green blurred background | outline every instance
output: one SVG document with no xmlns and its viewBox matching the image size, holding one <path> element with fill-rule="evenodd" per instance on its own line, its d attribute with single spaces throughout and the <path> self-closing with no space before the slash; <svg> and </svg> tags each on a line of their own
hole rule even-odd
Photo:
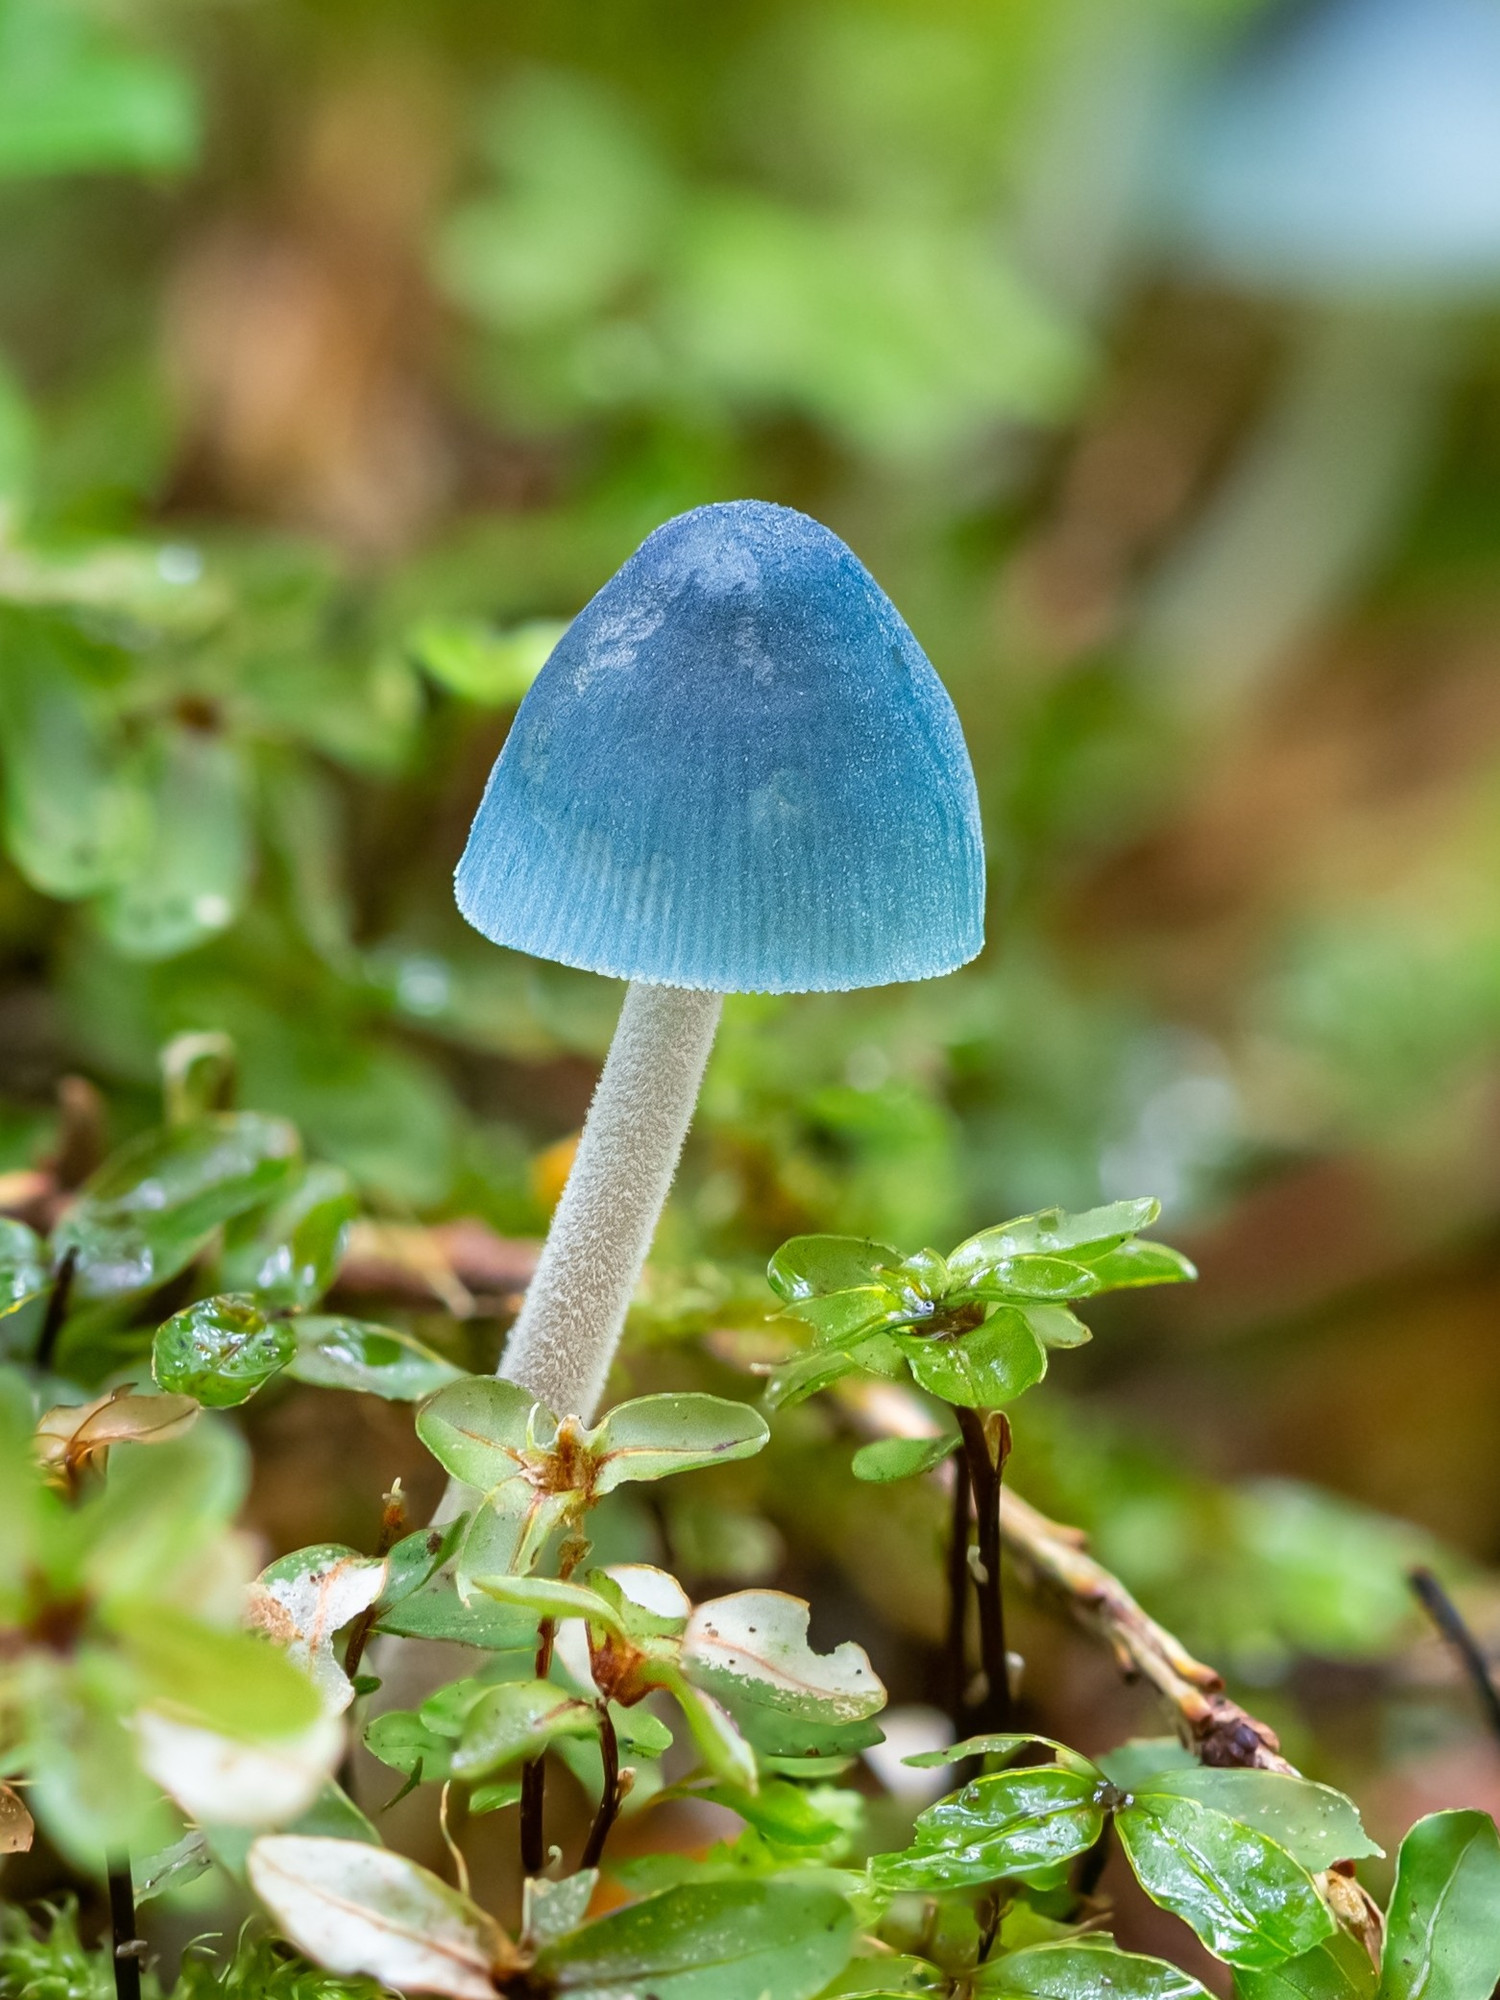
<svg viewBox="0 0 1500 2000">
<path fill-rule="evenodd" d="M 494 950 L 456 919 L 448 882 L 486 771 L 551 638 L 650 528 L 691 504 L 750 494 L 806 508 L 846 537 L 903 609 L 962 711 L 983 798 L 993 884 L 986 955 L 949 981 L 847 997 L 732 1001 L 626 1365 L 633 1381 L 728 1381 L 758 1338 L 765 1254 L 799 1229 L 867 1231 L 912 1249 L 1034 1207 L 1152 1193 L 1204 1274 L 1192 1292 L 1099 1312 L 1096 1341 L 1019 1411 L 1014 1477 L 1027 1496 L 1093 1529 L 1101 1555 L 1284 1730 L 1293 1757 L 1358 1789 L 1386 1833 L 1434 1805 L 1500 1806 L 1500 1760 L 1408 1605 L 1403 1565 L 1435 1550 L 1479 1623 L 1500 1631 L 1500 1341 L 1500 329 L 1477 283 L 1460 299 L 1249 278 L 1192 231 L 1193 119 L 1225 73 L 1318 10 L 1191 0 L 719 0 L 0 0 L 0 1177 L 0 1197 L 59 1147 L 59 1080 L 88 1078 L 114 1140 L 156 1116 L 159 1048 L 185 1029 L 233 1036 L 243 1103 L 289 1114 L 387 1226 L 478 1217 L 507 1242 L 540 1234 L 612 1025 L 618 989 Z M 651 1526 L 700 1577 L 778 1576 L 867 1643 L 903 1701 L 924 1697 L 937 1618 L 936 1524 L 905 1488 L 852 1490 L 832 1420 L 812 1410 L 730 1498 Z M 371 1538 L 383 1481 L 422 1482 L 400 1411 L 291 1388 L 255 1405 L 258 1522 L 273 1544 Z M 1034 1717 L 1091 1747 L 1152 1720 L 1103 1662 L 1038 1620 L 1026 1626 Z M 417 1313 L 428 1335 L 479 1365 L 498 1350 L 503 1300 L 456 1320 Z"/>
</svg>

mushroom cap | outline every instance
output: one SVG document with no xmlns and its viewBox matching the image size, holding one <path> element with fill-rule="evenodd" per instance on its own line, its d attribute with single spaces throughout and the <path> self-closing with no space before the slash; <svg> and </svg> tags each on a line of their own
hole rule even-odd
<svg viewBox="0 0 1500 2000">
<path fill-rule="evenodd" d="M 983 945 L 984 858 L 975 782 L 953 703 L 908 627 L 863 565 L 833 532 L 796 511 L 754 500 L 700 507 L 659 527 L 572 621 L 525 697 L 489 781 L 455 877 L 459 910 L 493 942 L 601 974 L 698 990 L 774 992 L 840 990 L 943 975 L 973 957 Z"/>
<path fill-rule="evenodd" d="M 1362 290 L 1484 290 L 1500 284 L 1500 7 L 1492 0 L 1322 0 L 1293 8 L 1260 29 L 1196 105 L 1171 169 L 1173 188 L 1166 193 L 1180 239 L 1197 258 L 1234 279 L 1311 296 Z"/>
</svg>

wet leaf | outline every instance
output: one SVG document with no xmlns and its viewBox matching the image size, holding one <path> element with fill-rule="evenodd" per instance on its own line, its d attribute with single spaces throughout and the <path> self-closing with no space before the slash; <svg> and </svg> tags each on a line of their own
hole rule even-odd
<svg viewBox="0 0 1500 2000">
<path fill-rule="evenodd" d="M 199 1301 L 172 1317 L 155 1333 L 151 1369 L 162 1390 L 190 1396 L 210 1408 L 231 1408 L 246 1402 L 264 1383 L 286 1366 L 296 1349 L 296 1337 L 289 1322 L 268 1319 L 253 1298 L 245 1294 L 227 1294 Z"/>
<path fill-rule="evenodd" d="M 682 1885 L 610 1913 L 542 1949 L 537 1969 L 560 1994 L 595 2000 L 631 2000 L 648 1992 L 657 2000 L 765 2000 L 807 2000 L 822 1990 L 846 1962 L 852 1943 L 854 1916 L 844 1899 L 829 1888 L 761 1881 Z"/>
<path fill-rule="evenodd" d="M 440 1573 L 378 1615 L 377 1630 L 399 1636 L 440 1640 L 501 1652 L 534 1645 L 537 1621 L 535 1613 L 475 1595 L 466 1602 L 459 1595 L 451 1577 Z"/>
<path fill-rule="evenodd" d="M 947 1259 L 954 1279 L 969 1282 L 1001 1261 L 1022 1256 L 1071 1256 L 1081 1262 L 1106 1253 L 1156 1220 L 1161 1208 L 1156 1200 L 1147 1198 L 1123 1201 L 1075 1214 L 1056 1209 L 1046 1210 L 991 1227 L 966 1240 Z"/>
<path fill-rule="evenodd" d="M 784 1243 L 771 1258 L 767 1274 L 771 1288 L 784 1300 L 792 1302 L 864 1287 L 884 1288 L 901 1271 L 903 1260 L 900 1252 L 887 1245 L 863 1238 L 812 1235 L 793 1238 Z"/>
<path fill-rule="evenodd" d="M 84 1297 L 101 1297 L 157 1286 L 186 1267 L 218 1226 L 271 1198 L 295 1174 L 301 1155 L 296 1131 L 287 1121 L 254 1113 L 224 1113 L 190 1126 L 143 1134 L 113 1155 L 87 1183 L 53 1235 L 54 1254 L 77 1248 L 76 1290 Z"/>
<path fill-rule="evenodd" d="M 251 1847 L 248 1864 L 250 1883 L 291 1941 L 321 1966 L 343 1975 L 365 1973 L 401 1991 L 438 1993 L 452 2000 L 495 2000 L 496 1974 L 515 1967 L 515 1951 L 497 1924 L 469 1900 L 405 1857 L 358 1842 L 292 1835 L 262 1837 Z"/>
<path fill-rule="evenodd" d="M 1237 1970 L 1234 1981 L 1236 2000 L 1373 2000 L 1378 1975 L 1362 1942 L 1340 1928 L 1309 1951 L 1264 1970 Z"/>
<path fill-rule="evenodd" d="M 1260 1770 L 1222 1770 L 1195 1768 L 1159 1773 L 1135 1788 L 1138 1800 L 1172 1797 L 1188 1798 L 1262 1833 L 1282 1847 L 1309 1872 L 1318 1872 L 1338 1861 L 1381 1855 L 1383 1851 L 1365 1833 L 1355 1806 L 1342 1793 L 1295 1776 Z"/>
<path fill-rule="evenodd" d="M 365 1747 L 380 1761 L 408 1777 L 419 1777 L 421 1782 L 447 1782 L 452 1776 L 452 1758 L 457 1746 L 456 1738 L 433 1728 L 416 1712 L 392 1710 L 375 1718 L 365 1730 Z"/>
<path fill-rule="evenodd" d="M 1410 1829 L 1399 1850 L 1396 1882 L 1387 1917 L 1387 1929 L 1378 2000 L 1487 2000 L 1500 1978 L 1500 1837 L 1490 1816 L 1474 1811 L 1447 1811 L 1427 1816 Z"/>
<path fill-rule="evenodd" d="M 1148 1738 L 1132 1738 L 1095 1760 L 1106 1776 L 1121 1790 L 1131 1792 L 1149 1789 L 1151 1781 L 1164 1774 L 1195 1771 L 1200 1768 L 1197 1757 L 1175 1736 Z"/>
<path fill-rule="evenodd" d="M 904 1852 L 876 1856 L 870 1865 L 876 1882 L 887 1889 L 929 1891 L 974 1886 L 1052 1866 L 1088 1850 L 1105 1827 L 1097 1777 L 1054 1765 L 1006 1771 L 980 1778 L 918 1816 L 911 1846 Z"/>
<path fill-rule="evenodd" d="M 749 1406 L 706 1394 L 687 1393 L 646 1396 L 616 1406 L 590 1436 L 590 1449 L 597 1468 L 592 1484 L 598 1498 L 629 1482 L 649 1481 L 754 1455 L 766 1444 L 770 1434 L 764 1419 Z"/>
<path fill-rule="evenodd" d="M 1094 1937 L 1016 1951 L 982 1967 L 973 1983 L 973 1993 L 1001 2000 L 1099 2000 L 1106 1994 L 1110 2000 L 1210 2000 L 1206 1987 L 1165 1961 L 1120 1951 L 1108 1937 Z"/>
<path fill-rule="evenodd" d="M 39 1421 L 35 1436 L 36 1455 L 43 1466 L 67 1466 L 75 1471 L 87 1466 L 117 1443 L 163 1444 L 181 1437 L 199 1415 L 198 1401 L 184 1395 L 153 1395 L 136 1393 L 128 1383 L 79 1406 L 63 1405 L 48 1411 Z"/>
<path fill-rule="evenodd" d="M 1048 1358 L 1022 1311 L 1001 1306 L 981 1327 L 955 1338 L 898 1336 L 898 1343 L 920 1385 L 949 1403 L 976 1408 L 1000 1408 L 1013 1401 L 1045 1376 Z"/>
<path fill-rule="evenodd" d="M 1188 1797 L 1147 1794 L 1116 1815 L 1116 1828 L 1134 1871 L 1149 1896 L 1188 1922 L 1211 1951 L 1232 1965 L 1259 1969 L 1308 1951 L 1334 1929 L 1334 1922 L 1308 1871 L 1266 1835 Z"/>
<path fill-rule="evenodd" d="M 914 1439 L 904 1438 L 883 1439 L 863 1446 L 854 1455 L 851 1468 L 856 1478 L 869 1483 L 889 1483 L 925 1474 L 944 1461 L 957 1447 L 961 1440 L 955 1432 L 936 1437 Z"/>
<path fill-rule="evenodd" d="M 248 1217 L 229 1229 L 219 1267 L 224 1289 L 254 1293 L 264 1306 L 304 1311 L 316 1304 L 335 1278 L 358 1205 L 348 1176 L 338 1167 L 320 1164 L 309 1167 L 299 1182 L 265 1213 Z"/>
<path fill-rule="evenodd" d="M 539 1946 L 567 1935 L 584 1921 L 599 1878 L 598 1869 L 581 1869 L 572 1875 L 555 1881 L 546 1877 L 527 1877 L 523 1884 L 523 1910 L 522 1935 L 530 1945 Z"/>
<path fill-rule="evenodd" d="M 0 1216 L 0 1320 L 48 1290 L 52 1281 L 49 1261 L 45 1245 L 35 1232 L 21 1222 Z"/>
<path fill-rule="evenodd" d="M 287 1371 L 295 1379 L 316 1386 L 359 1391 L 395 1401 L 416 1402 L 463 1378 L 463 1371 L 403 1330 L 347 1318 L 308 1315 L 291 1321 L 296 1343 Z"/>
<path fill-rule="evenodd" d="M 18 1793 L 8 1785 L 0 1783 L 0 1855 L 28 1852 L 33 1844 L 35 1828 L 33 1819 Z"/>
</svg>

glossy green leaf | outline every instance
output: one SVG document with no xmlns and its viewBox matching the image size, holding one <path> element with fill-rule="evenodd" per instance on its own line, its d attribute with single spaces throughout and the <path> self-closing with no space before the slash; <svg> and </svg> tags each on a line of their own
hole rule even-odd
<svg viewBox="0 0 1500 2000">
<path fill-rule="evenodd" d="M 358 1204 L 349 1177 L 338 1167 L 321 1164 L 309 1166 L 301 1178 L 265 1213 L 244 1218 L 228 1230 L 219 1266 L 224 1289 L 254 1293 L 266 1306 L 303 1311 L 316 1304 L 335 1278 Z"/>
<path fill-rule="evenodd" d="M 956 1337 L 898 1336 L 898 1343 L 919 1385 L 953 1405 L 976 1408 L 1002 1408 L 1040 1381 L 1046 1372 L 1047 1356 L 1022 1312 L 1001 1306 L 982 1326 Z"/>
<path fill-rule="evenodd" d="M 930 1302 L 882 1287 L 863 1287 L 827 1295 L 816 1295 L 787 1306 L 787 1313 L 809 1327 L 819 1345 L 849 1349 L 882 1329 L 901 1327 L 931 1316 L 933 1309 Z"/>
<path fill-rule="evenodd" d="M 1099 1768 L 1121 1790 L 1131 1792 L 1149 1789 L 1151 1781 L 1164 1774 L 1195 1771 L 1200 1768 L 1198 1759 L 1177 1737 L 1132 1738 L 1096 1759 Z"/>
<path fill-rule="evenodd" d="M 1361 1941 L 1339 1928 L 1310 1951 L 1263 1970 L 1237 1970 L 1234 1983 L 1236 2000 L 1373 2000 L 1379 1975 Z"/>
<path fill-rule="evenodd" d="M 116 880 L 97 908 L 100 923 L 114 948 L 127 957 L 162 959 L 193 949 L 226 928 L 237 916 L 249 883 L 252 856 L 245 778 L 237 749 L 227 738 L 195 729 L 175 728 L 163 734 L 147 751 L 141 773 L 149 804 L 148 834 L 131 869 Z"/>
<path fill-rule="evenodd" d="M 855 1916 L 842 1896 L 827 1888 L 772 1881 L 696 1883 L 669 1889 L 605 1916 L 542 1949 L 536 1969 L 558 1994 L 593 2000 L 636 2000 L 646 1994 L 666 2000 L 811 2000 L 844 1965 L 852 1944 Z"/>
<path fill-rule="evenodd" d="M 1500 1837 L 1490 1816 L 1476 1811 L 1446 1811 L 1424 1817 L 1408 1832 L 1399 1851 L 1396 1883 L 1387 1915 L 1387 1932 L 1378 2000 L 1488 2000 L 1500 1978 Z"/>
<path fill-rule="evenodd" d="M 534 1396 L 517 1385 L 496 1378 L 475 1376 L 457 1380 L 434 1395 L 416 1415 L 416 1432 L 430 1452 L 451 1476 L 486 1493 L 521 1470 L 521 1454 L 527 1445 L 534 1411 L 551 1421 Z"/>
<path fill-rule="evenodd" d="M 978 1758 L 997 1760 L 1003 1764 L 1012 1761 L 1022 1750 L 1041 1745 L 1051 1751 L 1055 1762 L 1089 1779 L 1097 1786 L 1101 1775 L 1100 1767 L 1055 1739 L 1026 1732 L 981 1734 L 962 1739 L 940 1750 L 913 1754 L 902 1759 L 903 1764 L 917 1769 L 940 1768 Z"/>
<path fill-rule="evenodd" d="M 1104 2000 L 1209 2000 L 1207 1988 L 1165 1961 L 1120 1951 L 1108 1937 L 1096 1936 L 1009 1953 L 982 1966 L 973 1983 L 974 1995 L 993 1996 L 993 2000 Z"/>
<path fill-rule="evenodd" d="M 347 1318 L 309 1315 L 292 1321 L 296 1341 L 287 1372 L 299 1381 L 323 1387 L 359 1391 L 394 1401 L 416 1402 L 463 1378 L 463 1371 L 403 1330 Z"/>
<path fill-rule="evenodd" d="M 1334 1921 L 1309 1873 L 1286 1850 L 1260 1832 L 1190 1798 L 1148 1794 L 1116 1815 L 1116 1829 L 1137 1877 L 1150 1897 L 1188 1922 L 1211 1951 L 1232 1965 L 1259 1968 L 1308 1951 L 1334 1929 Z"/>
<path fill-rule="evenodd" d="M 941 1463 L 958 1447 L 960 1440 L 955 1432 L 931 1438 L 895 1438 L 878 1440 L 862 1447 L 854 1454 L 851 1469 L 857 1479 L 871 1483 L 890 1483 L 925 1474 Z"/>
<path fill-rule="evenodd" d="M 0 1320 L 51 1288 L 51 1273 L 46 1247 L 34 1231 L 19 1221 L 0 1217 Z"/>
<path fill-rule="evenodd" d="M 598 1714 L 590 1703 L 571 1697 L 553 1683 L 532 1681 L 502 1683 L 486 1693 L 470 1712 L 451 1763 L 454 1776 L 474 1783 L 540 1754 L 555 1737 L 595 1737 L 599 1730 Z"/>
<path fill-rule="evenodd" d="M 1365 1833 L 1354 1805 L 1342 1793 L 1296 1776 L 1260 1770 L 1199 1768 L 1162 1772 L 1136 1788 L 1138 1798 L 1186 1797 L 1259 1831 L 1285 1849 L 1308 1871 L 1316 1873 L 1339 1861 L 1381 1855 L 1383 1851 Z"/>
<path fill-rule="evenodd" d="M 904 1852 L 876 1856 L 870 1865 L 877 1884 L 891 1890 L 935 1891 L 983 1885 L 1006 1876 L 1023 1875 L 1082 1854 L 1099 1838 L 1105 1822 L 1098 1778 L 1053 1765 L 1000 1772 L 977 1780 L 918 1816 L 911 1846 Z"/>
<path fill-rule="evenodd" d="M 1020 1308 L 1033 1333 L 1045 1348 L 1064 1350 L 1082 1346 L 1092 1339 L 1091 1330 L 1066 1306 L 1058 1303 L 1030 1302 Z"/>
<path fill-rule="evenodd" d="M 1023 1256 L 1070 1256 L 1085 1262 L 1110 1250 L 1157 1219 L 1161 1206 L 1152 1198 L 1123 1201 L 1075 1214 L 1057 1209 L 1046 1210 L 991 1227 L 970 1238 L 949 1255 L 948 1262 L 953 1278 L 968 1281 L 1001 1260 Z"/>
<path fill-rule="evenodd" d="M 441 1572 L 378 1614 L 377 1630 L 397 1636 L 447 1641 L 500 1653 L 534 1645 L 538 1617 L 523 1607 L 501 1604 L 479 1594 L 466 1600 L 460 1597 L 451 1576 Z"/>
<path fill-rule="evenodd" d="M 767 1756 L 797 1756 L 818 1748 L 832 1749 L 830 1735 L 848 1749 L 880 1739 L 870 1719 L 885 1705 L 885 1690 L 862 1647 L 846 1641 L 825 1655 L 814 1652 L 808 1642 L 809 1608 L 805 1601 L 778 1591 L 750 1590 L 708 1601 L 695 1608 L 684 1635 L 681 1658 L 683 1670 L 693 1684 L 721 1701 L 750 1742 Z"/>
<path fill-rule="evenodd" d="M 769 1284 L 779 1297 L 789 1302 L 865 1287 L 887 1288 L 904 1263 L 900 1252 L 890 1246 L 863 1238 L 835 1236 L 799 1236 L 786 1241 L 771 1258 L 767 1273 Z"/>
<path fill-rule="evenodd" d="M 687 1795 L 729 1808 L 773 1845 L 796 1850 L 816 1851 L 847 1842 L 847 1820 L 820 1810 L 817 1790 L 779 1778 L 763 1779 L 757 1792 L 723 1782 L 695 1788 Z"/>
<path fill-rule="evenodd" d="M 1196 1267 L 1181 1253 L 1164 1244 L 1132 1239 L 1093 1259 L 1090 1266 L 1102 1290 L 1108 1290 L 1191 1281 L 1197 1277 Z"/>
<path fill-rule="evenodd" d="M 800 1354 L 775 1369 L 768 1378 L 765 1396 L 766 1405 L 773 1410 L 793 1406 L 843 1378 L 860 1371 L 874 1343 L 868 1339 L 858 1349 L 847 1352 L 836 1349 L 814 1349 Z"/>
<path fill-rule="evenodd" d="M 289 1322 L 268 1319 L 251 1296 L 231 1294 L 204 1299 L 173 1316 L 155 1333 L 151 1369 L 162 1390 L 190 1395 L 210 1408 L 230 1408 L 243 1403 L 288 1363 L 296 1348 L 296 1337 Z"/>
<path fill-rule="evenodd" d="M 287 1121 L 254 1113 L 224 1113 L 191 1126 L 144 1134 L 115 1153 L 88 1181 L 54 1233 L 53 1248 L 58 1255 L 72 1247 L 79 1254 L 75 1288 L 84 1297 L 108 1296 L 158 1285 L 187 1266 L 218 1226 L 271 1198 L 291 1179 L 301 1161 L 297 1131 Z"/>
<path fill-rule="evenodd" d="M 1060 1256 L 1024 1255 L 997 1260 L 987 1271 L 969 1280 L 970 1288 L 979 1296 L 1011 1300 L 1060 1301 L 1086 1297 L 1102 1289 L 1096 1274 L 1083 1264 Z"/>
<path fill-rule="evenodd" d="M 657 1479 L 755 1455 L 770 1438 L 764 1419 L 749 1406 L 706 1394 L 684 1393 L 655 1395 L 631 1400 L 611 1410 L 591 1438 L 591 1452 L 597 1467 L 593 1482 L 593 1493 L 600 1498 L 623 1484 Z"/>
<path fill-rule="evenodd" d="M 617 1604 L 598 1591 L 581 1584 L 544 1577 L 516 1575 L 475 1576 L 475 1587 L 500 1603 L 519 1607 L 541 1618 L 582 1618 L 624 1637 L 628 1625 Z"/>
</svg>

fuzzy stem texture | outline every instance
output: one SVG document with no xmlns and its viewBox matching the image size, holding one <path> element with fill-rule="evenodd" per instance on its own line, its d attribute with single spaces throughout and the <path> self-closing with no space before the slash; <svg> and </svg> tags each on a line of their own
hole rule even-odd
<svg viewBox="0 0 1500 2000">
<path fill-rule="evenodd" d="M 544 1250 L 502 1359 L 500 1375 L 531 1390 L 554 1413 L 592 1420 L 661 1211 L 674 1176 L 723 1004 L 718 994 L 636 983 L 629 986 L 613 1041 Z"/>
</svg>

